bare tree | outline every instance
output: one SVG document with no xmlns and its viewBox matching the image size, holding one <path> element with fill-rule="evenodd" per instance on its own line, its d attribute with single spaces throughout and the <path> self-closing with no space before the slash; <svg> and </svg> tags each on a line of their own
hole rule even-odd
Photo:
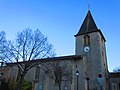
<svg viewBox="0 0 120 90">
<path fill-rule="evenodd" d="M 47 75 L 55 81 L 55 85 L 57 85 L 59 89 L 60 90 L 61 90 L 61 86 L 62 82 L 68 81 L 71 82 L 72 76 L 72 71 L 69 67 L 69 64 L 68 64 L 63 61 L 48 61 L 50 62 L 43 63 L 42 66 L 44 66 L 45 72 Z"/>
<path fill-rule="evenodd" d="M 0 67 L 3 66 L 6 61 L 5 62 L 3 54 L 4 52 L 4 46 L 6 42 L 6 35 L 4 31 L 1 31 L 0 34 Z"/>
<path fill-rule="evenodd" d="M 5 57 L 3 58 L 1 58 L 5 61 L 9 63 L 10 62 L 15 62 L 19 70 L 19 90 L 21 90 L 21 86 L 24 79 L 24 77 L 28 71 L 29 70 L 38 64 L 40 64 L 35 62 L 30 63 L 28 63 L 32 61 L 31 60 L 39 59 L 49 57 L 53 57 L 55 55 L 54 52 L 53 47 L 52 45 L 48 43 L 47 37 L 44 36 L 40 31 L 40 30 L 36 29 L 38 30 L 32 31 L 32 30 L 28 28 L 28 29 L 21 31 L 23 32 L 19 32 L 18 31 L 17 36 L 15 41 L 7 41 L 5 45 L 4 46 L 4 53 L 1 54 L 2 57 Z M 19 63 L 22 62 L 24 63 Z"/>
<path fill-rule="evenodd" d="M 113 71 L 115 73 L 120 73 L 120 67 L 116 67 Z"/>
</svg>

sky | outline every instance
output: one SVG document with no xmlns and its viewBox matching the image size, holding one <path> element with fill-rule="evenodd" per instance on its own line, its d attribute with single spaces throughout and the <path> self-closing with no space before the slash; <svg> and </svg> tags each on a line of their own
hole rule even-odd
<svg viewBox="0 0 120 90">
<path fill-rule="evenodd" d="M 90 10 L 97 26 L 102 32 L 106 39 L 107 58 L 108 62 L 109 71 L 113 71 L 113 69 L 120 66 L 120 58 L 119 60 L 120 52 L 120 42 L 119 38 L 120 28 L 120 0 L 0 0 L 0 31 L 5 31 L 6 33 L 7 39 L 11 40 L 15 39 L 16 33 L 23 30 L 27 28 L 30 28 L 34 30 L 39 29 L 42 33 L 48 37 L 49 42 L 53 44 L 55 51 L 56 49 L 57 56 L 75 55 L 75 39 L 74 35 L 78 32 L 85 17 L 88 11 L 88 2 L 90 6 Z"/>
</svg>

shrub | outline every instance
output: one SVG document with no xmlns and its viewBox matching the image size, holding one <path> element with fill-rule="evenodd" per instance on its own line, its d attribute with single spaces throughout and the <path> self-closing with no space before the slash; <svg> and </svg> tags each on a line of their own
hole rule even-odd
<svg viewBox="0 0 120 90">
<path fill-rule="evenodd" d="M 22 85 L 22 90 L 32 90 L 32 83 L 30 81 L 26 80 L 25 79 Z"/>
</svg>

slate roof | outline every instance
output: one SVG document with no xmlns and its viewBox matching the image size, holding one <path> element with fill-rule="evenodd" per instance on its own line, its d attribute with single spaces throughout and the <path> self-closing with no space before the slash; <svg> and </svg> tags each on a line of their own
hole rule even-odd
<svg viewBox="0 0 120 90">
<path fill-rule="evenodd" d="M 120 73 L 116 73 L 112 72 L 113 73 L 109 73 L 109 78 L 120 78 Z"/>
<path fill-rule="evenodd" d="M 98 31 L 98 29 L 92 16 L 90 10 L 89 10 L 86 16 L 80 29 L 79 28 L 79 32 L 74 36 L 76 36 L 87 33 L 95 31 Z"/>
<path fill-rule="evenodd" d="M 94 20 L 90 11 L 89 9 L 88 12 L 80 28 L 78 32 L 75 36 L 75 37 L 81 35 L 90 33 L 95 32 L 99 32 L 102 36 L 105 41 L 106 41 L 100 29 L 98 29 L 96 24 Z"/>
<path fill-rule="evenodd" d="M 78 60 L 82 59 L 82 56 L 80 55 L 69 55 L 71 56 L 67 56 L 53 57 L 49 58 L 37 59 L 29 61 L 21 62 L 15 63 L 17 62 L 13 63 L 8 63 L 6 64 L 7 66 L 10 65 L 8 66 L 13 65 L 20 63 L 29 63 L 42 62 L 55 61 L 69 60 Z"/>
</svg>

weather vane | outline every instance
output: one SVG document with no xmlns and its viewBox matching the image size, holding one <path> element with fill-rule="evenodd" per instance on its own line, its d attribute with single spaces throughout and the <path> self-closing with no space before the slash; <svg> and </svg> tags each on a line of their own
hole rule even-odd
<svg viewBox="0 0 120 90">
<path fill-rule="evenodd" d="M 88 12 L 90 9 L 90 4 L 88 2 Z"/>
<path fill-rule="evenodd" d="M 88 12 L 90 9 L 90 4 L 92 0 L 89 0 L 88 3 Z"/>
</svg>

